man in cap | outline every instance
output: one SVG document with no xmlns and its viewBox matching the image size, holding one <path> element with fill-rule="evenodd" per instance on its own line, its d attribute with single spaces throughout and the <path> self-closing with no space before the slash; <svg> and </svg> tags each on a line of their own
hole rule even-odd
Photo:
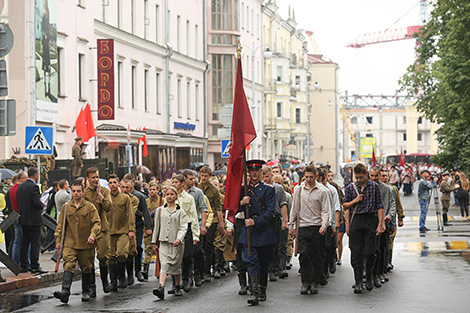
<svg viewBox="0 0 470 313">
<path fill-rule="evenodd" d="M 437 177 L 434 177 L 434 180 L 431 182 L 427 180 L 430 175 L 430 171 L 426 169 L 421 172 L 421 179 L 418 186 L 418 197 L 420 208 L 419 232 L 425 232 L 430 230 L 425 225 L 426 216 L 427 216 L 428 205 L 431 195 L 430 190 L 435 187 L 438 179 Z"/>
<path fill-rule="evenodd" d="M 73 159 L 72 164 L 73 168 L 72 169 L 72 175 L 74 179 L 74 181 L 77 177 L 81 176 L 81 172 L 83 167 L 83 162 L 82 155 L 83 155 L 81 147 L 82 141 L 82 137 L 76 137 L 75 139 L 75 143 L 72 148 L 72 155 Z"/>
<path fill-rule="evenodd" d="M 247 188 L 247 196 L 242 193 L 240 203 L 239 212 L 245 212 L 245 206 L 249 205 L 249 215 L 245 217 L 245 221 L 240 236 L 239 242 L 243 245 L 242 254 L 242 259 L 247 265 L 248 276 L 252 287 L 252 293 L 248 303 L 251 305 L 258 305 L 259 301 L 265 301 L 268 275 L 268 267 L 274 256 L 273 245 L 277 243 L 276 235 L 272 224 L 272 220 L 276 210 L 276 196 L 274 188 L 266 185 L 260 180 L 262 166 L 266 163 L 262 160 L 251 160 L 246 162 L 249 180 Z M 251 235 L 251 250 L 248 249 L 247 231 L 249 228 Z"/>
<path fill-rule="evenodd" d="M 446 172 L 442 174 L 442 181 L 440 185 L 440 190 L 442 194 L 441 196 L 442 210 L 443 214 L 442 214 L 444 226 L 448 226 L 448 218 L 447 214 L 450 206 L 450 202 L 451 198 L 450 193 L 454 190 L 454 186 L 452 188 L 448 182 L 450 176 L 449 172 Z"/>
</svg>

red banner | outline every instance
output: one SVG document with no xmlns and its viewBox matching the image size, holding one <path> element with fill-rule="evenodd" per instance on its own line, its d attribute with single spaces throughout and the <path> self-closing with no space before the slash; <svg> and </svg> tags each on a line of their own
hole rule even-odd
<svg viewBox="0 0 470 313">
<path fill-rule="evenodd" d="M 114 120 L 114 43 L 113 39 L 97 39 L 97 51 L 98 81 L 98 120 Z"/>
</svg>

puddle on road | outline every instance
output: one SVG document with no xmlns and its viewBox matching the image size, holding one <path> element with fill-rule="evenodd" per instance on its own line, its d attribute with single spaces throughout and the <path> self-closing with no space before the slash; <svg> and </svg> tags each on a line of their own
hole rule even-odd
<svg viewBox="0 0 470 313">
<path fill-rule="evenodd" d="M 422 258 L 431 255 L 461 256 L 464 260 L 470 264 L 470 242 L 464 241 L 448 241 L 444 242 L 407 242 L 406 247 L 407 251 L 412 252 L 418 252 Z"/>
<path fill-rule="evenodd" d="M 12 312 L 29 306 L 40 302 L 47 299 L 51 297 L 46 296 L 36 295 L 21 294 L 15 295 L 17 294 L 7 295 L 9 294 L 0 296 L 0 312 Z"/>
</svg>

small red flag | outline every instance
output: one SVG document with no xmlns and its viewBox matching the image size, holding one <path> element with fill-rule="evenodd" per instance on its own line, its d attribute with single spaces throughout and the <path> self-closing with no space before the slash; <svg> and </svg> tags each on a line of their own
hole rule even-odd
<svg viewBox="0 0 470 313">
<path fill-rule="evenodd" d="M 371 166 L 375 166 L 376 164 L 375 148 L 374 146 L 373 149 L 371 162 Z"/>
<path fill-rule="evenodd" d="M 144 157 L 148 156 L 148 148 L 147 144 L 146 135 L 143 135 L 145 136 L 139 138 L 138 141 L 139 145 L 141 141 L 143 142 L 143 146 L 142 155 Z M 141 130 L 145 131 L 145 127 Z"/>
<path fill-rule="evenodd" d="M 87 140 L 84 140 L 84 142 L 86 142 L 91 138 L 95 137 L 96 135 L 95 129 L 94 127 L 93 118 L 92 118 L 90 105 L 87 103 L 84 110 L 85 114 L 85 119 L 87 131 Z"/>
<path fill-rule="evenodd" d="M 233 224 L 235 220 L 235 215 L 239 208 L 240 196 L 244 168 L 243 159 L 244 149 L 257 137 L 256 132 L 243 87 L 243 80 L 241 59 L 238 59 L 236 84 L 235 88 L 233 112 L 229 158 L 227 173 L 226 188 L 226 194 L 231 196 L 225 197 L 224 208 L 228 210 L 228 218 Z"/>
<path fill-rule="evenodd" d="M 82 107 L 80 110 L 80 112 L 76 120 L 75 129 L 77 137 L 82 137 L 83 142 L 88 140 L 88 133 L 86 125 L 86 116 L 84 111 Z"/>
</svg>

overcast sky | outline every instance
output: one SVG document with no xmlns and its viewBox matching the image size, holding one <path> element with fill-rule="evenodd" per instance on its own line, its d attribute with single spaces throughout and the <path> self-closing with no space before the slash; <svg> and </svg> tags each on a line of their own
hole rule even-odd
<svg viewBox="0 0 470 313">
<path fill-rule="evenodd" d="M 321 1 L 303 0 L 276 0 L 280 8 L 278 12 L 285 20 L 288 16 L 288 6 L 294 9 L 298 28 L 312 31 L 322 53 L 340 66 L 339 87 L 342 94 L 346 89 L 349 94 L 359 94 L 392 95 L 398 88 L 398 80 L 406 72 L 406 68 L 414 62 L 414 52 L 415 40 L 411 39 L 393 42 L 370 45 L 360 49 L 346 48 L 347 44 L 361 34 L 385 30 L 401 18 L 399 22 L 391 27 L 391 29 L 417 25 L 419 20 L 419 0 L 325 0 Z"/>
</svg>

